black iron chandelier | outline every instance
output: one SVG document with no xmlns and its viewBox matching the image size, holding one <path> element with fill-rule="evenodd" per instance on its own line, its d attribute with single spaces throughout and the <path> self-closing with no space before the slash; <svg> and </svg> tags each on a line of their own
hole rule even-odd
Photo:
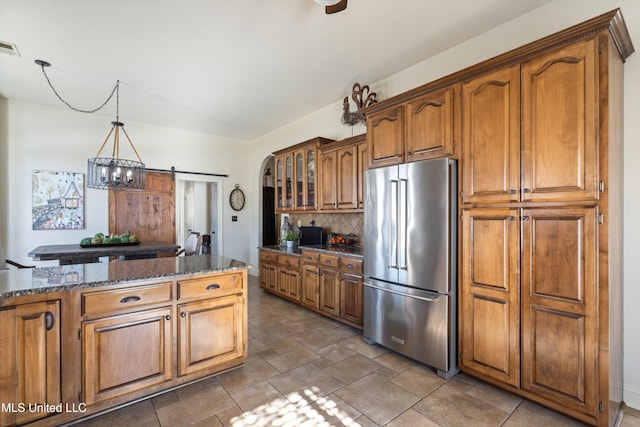
<svg viewBox="0 0 640 427">
<path fill-rule="evenodd" d="M 85 113 L 93 113 L 101 109 L 116 95 L 116 120 L 111 122 L 111 128 L 95 157 L 88 159 L 87 168 L 87 187 L 99 189 L 120 188 L 145 189 L 145 166 L 124 127 L 124 123 L 119 121 L 119 90 L 120 82 L 119 79 L 108 97 L 102 105 L 92 110 L 84 110 L 73 107 L 58 94 L 49 79 L 44 69 L 52 64 L 42 60 L 35 60 L 36 64 L 40 66 L 49 85 L 57 97 L 72 110 Z M 120 142 L 120 131 L 124 135 L 136 156 L 138 160 L 129 160 L 120 158 L 119 154 Z M 113 146 L 111 157 L 100 157 L 102 151 L 113 135 Z"/>
</svg>

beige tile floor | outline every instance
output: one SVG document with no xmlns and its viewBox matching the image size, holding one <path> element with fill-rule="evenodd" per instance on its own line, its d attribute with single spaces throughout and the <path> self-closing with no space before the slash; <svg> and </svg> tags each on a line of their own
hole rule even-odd
<svg viewBox="0 0 640 427">
<path fill-rule="evenodd" d="M 283 426 L 481 426 L 580 426 L 578 422 L 514 396 L 464 374 L 445 381 L 425 366 L 378 346 L 365 344 L 357 331 L 264 292 L 258 286 L 256 277 L 250 276 L 249 295 L 249 357 L 244 367 L 91 419 L 79 424 L 86 427 L 99 426 Z M 640 418 L 627 414 L 621 424 L 625 427 L 640 427 Z"/>
</svg>

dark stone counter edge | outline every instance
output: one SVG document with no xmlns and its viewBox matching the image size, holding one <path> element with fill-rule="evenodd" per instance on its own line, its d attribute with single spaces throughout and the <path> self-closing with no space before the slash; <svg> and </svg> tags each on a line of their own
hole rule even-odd
<svg viewBox="0 0 640 427">
<path fill-rule="evenodd" d="M 292 255 L 296 256 L 300 256 L 303 249 L 308 250 L 336 255 L 336 254 L 340 255 L 360 257 L 364 257 L 364 247 L 360 246 L 339 246 L 317 245 L 312 245 L 308 246 L 302 245 L 290 249 L 278 246 L 264 246 L 257 248 L 260 249 L 267 250 L 279 253 Z"/>
<path fill-rule="evenodd" d="M 15 290 L 16 291 L 6 291 L 0 295 L 0 307 L 5 306 L 5 300 L 23 296 L 61 292 L 86 288 L 101 287 L 126 283 L 134 284 L 160 278 L 167 279 L 212 273 L 220 273 L 243 270 L 251 270 L 253 266 L 248 264 L 240 267 L 230 267 L 211 269 L 207 270 L 160 275 L 117 280 L 107 280 L 91 282 L 86 282 L 71 284 L 63 284 L 55 286 Z"/>
</svg>

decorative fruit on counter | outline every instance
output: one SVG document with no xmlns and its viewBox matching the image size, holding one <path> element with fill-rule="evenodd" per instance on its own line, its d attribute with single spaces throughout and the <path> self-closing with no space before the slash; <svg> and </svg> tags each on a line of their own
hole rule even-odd
<svg viewBox="0 0 640 427">
<path fill-rule="evenodd" d="M 106 235 L 102 233 L 97 233 L 92 237 L 86 237 L 81 240 L 80 245 L 92 245 L 109 244 L 132 243 L 139 243 L 139 240 L 137 236 L 129 233 L 124 233 L 120 235 Z"/>
</svg>

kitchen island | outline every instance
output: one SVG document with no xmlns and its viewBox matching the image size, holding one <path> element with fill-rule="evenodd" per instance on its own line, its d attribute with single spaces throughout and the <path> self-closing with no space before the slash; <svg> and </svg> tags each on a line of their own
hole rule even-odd
<svg viewBox="0 0 640 427">
<path fill-rule="evenodd" d="M 145 398 L 205 377 L 242 366 L 247 356 L 247 273 L 250 266 L 232 259 L 207 255 L 161 258 L 103 263 L 71 265 L 7 271 L 0 271 L 0 349 L 0 426 L 27 424 L 37 426 L 57 425 Z"/>
</svg>

